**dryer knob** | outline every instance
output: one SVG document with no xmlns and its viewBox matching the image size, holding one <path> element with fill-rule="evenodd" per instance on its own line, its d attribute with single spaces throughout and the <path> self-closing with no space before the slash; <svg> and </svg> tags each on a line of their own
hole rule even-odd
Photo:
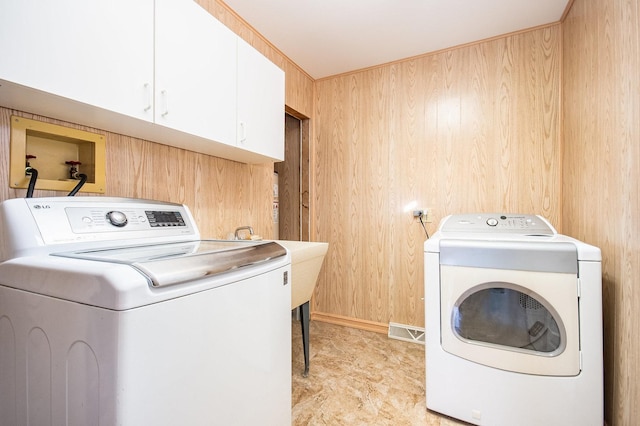
<svg viewBox="0 0 640 426">
<path fill-rule="evenodd" d="M 106 217 L 108 221 L 108 222 L 117 227 L 124 227 L 128 222 L 128 220 L 125 214 L 119 211 L 111 211 L 106 214 Z"/>
<path fill-rule="evenodd" d="M 493 227 L 497 226 L 498 222 L 498 220 L 494 218 L 488 218 L 486 222 L 489 226 Z"/>
</svg>

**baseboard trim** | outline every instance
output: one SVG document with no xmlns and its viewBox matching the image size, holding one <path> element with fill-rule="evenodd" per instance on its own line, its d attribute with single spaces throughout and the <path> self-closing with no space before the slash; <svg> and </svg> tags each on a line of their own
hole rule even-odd
<svg viewBox="0 0 640 426">
<path fill-rule="evenodd" d="M 311 312 L 311 319 L 317 321 L 339 325 L 384 334 L 388 334 L 389 327 L 388 324 L 366 320 L 343 316 L 341 315 L 318 312 Z"/>
</svg>

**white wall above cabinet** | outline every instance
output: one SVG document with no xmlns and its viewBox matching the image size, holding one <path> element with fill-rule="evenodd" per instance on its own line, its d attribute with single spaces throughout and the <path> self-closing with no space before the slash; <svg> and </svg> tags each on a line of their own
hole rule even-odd
<svg viewBox="0 0 640 426">
<path fill-rule="evenodd" d="M 83 0 L 60 0 L 53 2 L 30 0 L 3 0 L 0 7 L 0 106 L 8 107 L 246 163 L 280 161 L 284 159 L 284 72 L 247 44 L 192 0 L 112 0 L 108 2 L 87 2 Z"/>
</svg>

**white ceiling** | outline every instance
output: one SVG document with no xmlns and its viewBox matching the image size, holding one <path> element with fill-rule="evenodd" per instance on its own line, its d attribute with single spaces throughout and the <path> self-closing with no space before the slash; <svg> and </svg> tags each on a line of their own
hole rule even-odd
<svg viewBox="0 0 640 426">
<path fill-rule="evenodd" d="M 364 68 L 541 25 L 559 21 L 569 0 L 222 0 L 280 50 L 315 79 Z"/>
</svg>

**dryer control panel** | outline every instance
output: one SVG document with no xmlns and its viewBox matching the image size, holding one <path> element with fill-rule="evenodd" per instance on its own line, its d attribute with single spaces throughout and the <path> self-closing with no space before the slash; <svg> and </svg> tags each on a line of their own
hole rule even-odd
<svg viewBox="0 0 640 426">
<path fill-rule="evenodd" d="M 504 233 L 530 235 L 555 235 L 556 231 L 550 223 L 545 219 L 538 215 L 522 214 L 480 213 L 470 214 L 451 215 L 444 218 L 439 227 L 440 232 L 489 233 Z"/>
</svg>

